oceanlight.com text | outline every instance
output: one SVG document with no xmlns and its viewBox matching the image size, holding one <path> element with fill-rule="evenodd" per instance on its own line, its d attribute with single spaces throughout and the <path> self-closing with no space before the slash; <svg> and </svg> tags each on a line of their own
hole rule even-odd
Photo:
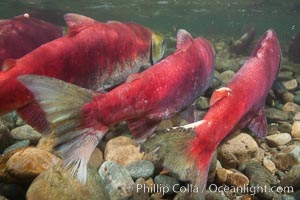
<svg viewBox="0 0 300 200">
<path fill-rule="evenodd" d="M 175 193 L 180 193 L 184 192 L 193 193 L 198 193 L 203 192 L 207 190 L 211 192 L 225 192 L 241 193 L 253 195 L 260 193 L 284 193 L 286 194 L 295 192 L 293 186 L 264 186 L 258 185 L 254 186 L 246 185 L 237 187 L 231 186 L 227 186 L 225 185 L 219 186 L 215 184 L 212 184 L 207 187 L 201 188 L 196 187 L 191 184 L 189 184 L 185 186 L 181 186 L 178 184 L 176 184 L 172 186 L 168 186 L 160 184 L 153 184 L 150 188 L 148 185 L 144 184 L 137 184 L 136 190 L 138 190 L 135 192 L 150 193 L 162 193 L 163 195 L 168 193 L 171 191 Z"/>
<path fill-rule="evenodd" d="M 215 184 L 211 184 L 207 189 L 211 192 L 230 192 L 228 191 L 235 193 L 248 193 L 246 194 L 254 195 L 260 193 L 293 193 L 294 191 L 294 190 L 293 186 L 263 186 L 259 185 L 253 186 L 245 185 L 237 187 L 232 186 L 228 186 L 224 185 L 225 186 L 219 186 Z"/>
</svg>

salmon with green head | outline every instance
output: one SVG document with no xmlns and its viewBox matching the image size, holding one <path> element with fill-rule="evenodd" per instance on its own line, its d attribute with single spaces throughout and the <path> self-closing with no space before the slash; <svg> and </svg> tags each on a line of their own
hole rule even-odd
<svg viewBox="0 0 300 200">
<path fill-rule="evenodd" d="M 69 27 L 66 35 L 41 46 L 19 59 L 10 62 L 9 70 L 4 72 L 0 72 L 0 115 L 16 110 L 25 121 L 42 132 L 49 132 L 49 125 L 46 120 L 43 112 L 35 101 L 30 91 L 17 81 L 18 76 L 26 74 L 34 74 L 57 78 L 94 91 L 103 91 L 119 84 L 125 81 L 129 74 L 136 73 L 140 71 L 142 67 L 148 67 L 160 60 L 164 53 L 165 45 L 163 37 L 159 36 L 148 28 L 135 23 L 123 23 L 115 21 L 110 21 L 106 23 L 98 22 L 90 17 L 70 13 L 65 15 L 65 20 Z"/>
</svg>

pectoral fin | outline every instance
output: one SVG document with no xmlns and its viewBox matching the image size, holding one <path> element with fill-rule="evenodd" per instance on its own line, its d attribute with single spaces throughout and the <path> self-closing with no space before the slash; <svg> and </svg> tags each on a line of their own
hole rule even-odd
<svg viewBox="0 0 300 200">
<path fill-rule="evenodd" d="M 0 71 L 7 71 L 14 67 L 15 65 L 16 67 L 16 60 L 14 59 L 7 59 L 5 60 L 4 60 Z"/>
<path fill-rule="evenodd" d="M 212 96 L 210 100 L 210 106 L 214 105 L 216 103 L 222 99 L 226 97 L 231 95 L 231 89 L 227 87 L 222 87 L 218 89 L 212 94 Z"/>
<path fill-rule="evenodd" d="M 195 122 L 196 121 L 200 119 L 197 119 L 196 110 L 196 106 L 193 104 L 186 109 L 180 112 L 180 116 L 184 119 L 189 123 Z"/>
<path fill-rule="evenodd" d="M 261 108 L 256 117 L 252 119 L 248 126 L 251 131 L 255 134 L 261 138 L 265 138 L 267 135 L 267 123 L 264 108 Z"/>
</svg>

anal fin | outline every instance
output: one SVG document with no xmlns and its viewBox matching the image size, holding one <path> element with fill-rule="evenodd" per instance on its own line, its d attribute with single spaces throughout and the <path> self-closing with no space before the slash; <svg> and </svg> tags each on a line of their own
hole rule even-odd
<svg viewBox="0 0 300 200">
<path fill-rule="evenodd" d="M 180 116 L 189 123 L 192 123 L 198 120 L 196 114 L 196 108 L 195 104 L 190 105 L 188 108 L 187 108 L 184 110 L 180 112 Z"/>
<path fill-rule="evenodd" d="M 49 134 L 51 130 L 50 125 L 47 120 L 44 112 L 40 106 L 35 102 L 33 102 L 17 110 L 17 112 L 22 119 L 28 124 L 30 125 L 38 131 L 43 134 Z"/>
<path fill-rule="evenodd" d="M 261 138 L 265 138 L 267 135 L 267 123 L 264 108 L 261 108 L 258 113 L 258 115 L 254 118 L 250 122 L 248 126 L 251 131 L 255 134 Z"/>
</svg>

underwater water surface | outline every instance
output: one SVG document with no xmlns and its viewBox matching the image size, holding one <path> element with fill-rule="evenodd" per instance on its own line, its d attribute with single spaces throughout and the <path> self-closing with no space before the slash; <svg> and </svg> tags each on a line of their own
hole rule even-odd
<svg viewBox="0 0 300 200">
<path fill-rule="evenodd" d="M 195 35 L 212 35 L 233 37 L 237 37 L 241 35 L 245 27 L 254 26 L 258 33 L 262 33 L 270 28 L 275 29 L 281 40 L 289 41 L 295 33 L 300 32 L 300 2 L 296 0 L 283 1 L 277 0 L 142 0 L 130 0 L 126 1 L 118 0 L 105 1 L 101 0 L 92 0 L 88 1 L 82 0 L 75 1 L 61 0 L 32 0 L 28 1 L 16 0 L 2 0 L 0 3 L 0 18 L 9 18 L 27 12 L 31 12 L 43 19 L 64 25 L 62 14 L 69 12 L 73 12 L 89 16 L 100 21 L 115 20 L 137 22 L 154 29 L 164 32 L 175 32 L 178 28 L 183 28 Z"/>
</svg>

